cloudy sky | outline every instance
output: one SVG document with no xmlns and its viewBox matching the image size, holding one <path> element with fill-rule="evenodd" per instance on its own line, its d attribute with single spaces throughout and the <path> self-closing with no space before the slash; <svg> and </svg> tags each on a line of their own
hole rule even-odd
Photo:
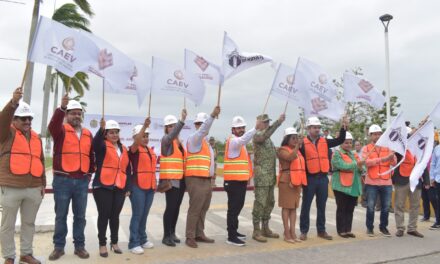
<svg viewBox="0 0 440 264">
<path fill-rule="evenodd" d="M 226 30 L 243 51 L 263 53 L 272 56 L 276 61 L 295 66 L 298 57 L 302 56 L 319 64 L 334 78 L 340 78 L 345 70 L 359 66 L 363 68 L 365 76 L 380 89 L 384 89 L 385 80 L 384 29 L 378 17 L 386 12 L 395 16 L 390 25 L 391 94 L 399 97 L 406 119 L 416 123 L 430 111 L 440 98 L 437 94 L 440 81 L 439 49 L 440 45 L 440 32 L 439 1 L 365 0 L 350 1 L 346 0 L 313 0 L 303 1 L 281 0 L 266 1 L 262 0 L 167 0 L 155 1 L 133 0 L 117 1 L 89 0 L 96 14 L 91 21 L 91 28 L 93 32 L 133 58 L 150 64 L 152 55 L 183 65 L 183 49 L 188 48 L 214 62 L 220 63 L 223 34 Z M 24 70 L 33 4 L 32 0 L 16 0 L 26 4 L 16 4 L 0 1 L 0 58 L 15 58 L 19 61 L 0 59 L 0 104 L 4 105 L 10 98 L 13 90 L 19 85 Z M 254 124 L 255 117 L 261 113 L 275 73 L 268 63 L 246 71 L 228 80 L 223 88 L 221 101 L 222 113 L 219 120 L 215 121 L 210 134 L 223 140 L 230 131 L 230 123 L 233 116 L 242 115 L 250 126 Z M 106 110 L 107 114 L 145 116 L 147 109 L 146 102 L 139 110 L 134 96 L 108 95 L 106 99 Z M 36 65 L 34 77 L 34 86 L 31 105 L 37 114 L 33 126 L 39 132 L 41 127 L 42 89 L 45 65 Z M 152 116 L 163 117 L 168 114 L 178 115 L 183 105 L 183 98 L 153 97 Z M 91 91 L 87 92 L 84 100 L 89 104 L 88 113 L 101 113 L 101 80 L 91 75 Z M 203 104 L 197 108 L 188 103 L 188 111 L 191 119 L 199 111 L 210 112 L 217 100 L 217 87 L 207 85 L 207 93 Z M 280 142 L 283 129 L 298 119 L 297 107 L 290 105 L 287 111 L 287 121 L 273 138 L 276 143 Z M 285 103 L 276 98 L 270 98 L 268 112 L 272 118 L 277 118 L 284 108 Z M 69 1 L 44 0 L 41 9 L 41 15 L 51 17 L 55 3 L 57 7 Z"/>
</svg>

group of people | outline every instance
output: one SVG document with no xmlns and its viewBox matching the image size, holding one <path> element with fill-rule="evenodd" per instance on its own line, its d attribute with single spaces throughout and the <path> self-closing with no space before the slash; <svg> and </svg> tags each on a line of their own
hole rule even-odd
<svg viewBox="0 0 440 264">
<path fill-rule="evenodd" d="M 254 127 L 246 131 L 247 124 L 241 116 L 233 117 L 230 135 L 226 140 L 224 158 L 224 189 L 227 195 L 227 244 L 245 246 L 246 235 L 239 232 L 239 216 L 244 204 L 249 179 L 254 176 L 255 197 L 252 213 L 254 230 L 251 237 L 258 242 L 267 242 L 267 238 L 279 238 L 269 227 L 270 216 L 275 205 L 274 188 L 279 187 L 279 205 L 282 209 L 282 218 L 284 227 L 283 238 L 287 243 L 297 243 L 307 240 L 310 226 L 310 211 L 312 202 L 316 195 L 317 217 L 316 224 L 318 237 L 332 241 L 332 236 L 327 233 L 325 213 L 329 182 L 328 174 L 332 171 L 331 184 L 337 204 L 336 221 L 338 235 L 345 238 L 356 237 L 352 232 L 353 212 L 364 186 L 367 204 L 366 225 L 368 235 L 374 236 L 374 218 L 376 199 L 380 196 L 381 207 L 379 229 L 384 236 L 390 236 L 387 226 L 393 183 L 395 192 L 396 236 L 404 236 L 404 209 L 406 197 L 410 198 L 410 213 L 407 234 L 423 238 L 417 230 L 417 219 L 421 189 L 433 186 L 440 191 L 440 148 L 436 147 L 431 166 L 431 174 L 424 174 L 415 192 L 410 191 L 409 176 L 416 161 L 410 151 L 404 157 L 386 148 L 374 145 L 383 132 L 379 125 L 372 125 L 369 130 L 370 143 L 360 151 L 353 151 L 353 137 L 348 130 L 348 121 L 344 118 L 337 138 L 332 139 L 321 136 L 321 123 L 317 117 L 310 117 L 306 123 L 307 136 L 291 127 L 285 129 L 281 146 L 277 149 L 270 138 L 285 120 L 284 113 L 272 125 L 267 114 L 258 116 Z M 57 260 L 65 254 L 68 211 L 72 202 L 74 254 L 83 259 L 90 258 L 85 248 L 85 219 L 89 182 L 93 179 L 92 190 L 98 213 L 97 225 L 100 257 L 108 257 L 108 248 L 117 254 L 123 253 L 118 244 L 119 217 L 126 197 L 130 198 L 132 211 L 128 249 L 132 254 L 143 254 L 145 249 L 154 247 L 146 233 L 146 222 L 156 191 L 165 193 L 166 205 L 163 217 L 163 244 L 172 247 L 181 242 L 176 235 L 176 225 L 185 190 L 190 198 L 186 224 L 185 243 L 188 247 L 197 248 L 199 243 L 215 243 L 214 239 L 207 237 L 204 230 L 206 214 L 212 198 L 212 179 L 215 174 L 214 148 L 209 144 L 208 135 L 214 120 L 219 117 L 221 107 L 215 106 L 211 114 L 199 113 L 194 121 L 196 131 L 189 136 L 185 147 L 179 139 L 179 134 L 185 124 L 187 113 L 183 108 L 179 119 L 171 114 L 164 117 L 164 134 L 161 143 L 159 182 L 156 183 L 156 165 L 158 157 L 148 145 L 150 118 L 146 118 L 144 124 L 133 127 L 133 144 L 125 147 L 119 139 L 120 125 L 115 121 L 101 119 L 99 131 L 94 135 L 82 125 L 82 105 L 65 95 L 53 115 L 49 125 L 49 131 L 54 141 L 53 152 L 53 187 L 55 206 L 55 228 L 53 238 L 54 248 L 48 260 Z M 23 91 L 17 87 L 11 99 L 0 113 L 0 200 L 3 208 L 0 233 L 0 242 L 5 263 L 13 263 L 16 257 L 14 240 L 15 222 L 19 209 L 21 214 L 20 251 L 20 263 L 41 263 L 33 256 L 32 247 L 36 215 L 44 195 L 46 184 L 44 156 L 41 139 L 31 127 L 33 116 L 30 106 L 21 101 Z M 295 232 L 297 210 L 300 206 L 300 235 Z M 440 203 L 436 202 L 436 222 L 433 227 L 440 228 L 439 215 Z M 253 162 L 245 146 L 252 141 L 254 148 Z M 403 158 L 403 164 L 392 172 L 388 170 Z M 106 228 L 110 229 L 110 242 L 107 246 Z M 276 164 L 279 158 L 279 172 Z"/>
</svg>

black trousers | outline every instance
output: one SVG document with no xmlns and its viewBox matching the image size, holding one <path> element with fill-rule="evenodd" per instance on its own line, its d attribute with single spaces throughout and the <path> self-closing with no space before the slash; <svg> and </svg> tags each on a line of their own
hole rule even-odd
<svg viewBox="0 0 440 264">
<path fill-rule="evenodd" d="M 173 187 L 165 193 L 166 201 L 166 206 L 163 218 L 164 237 L 171 236 L 169 235 L 175 234 L 176 225 L 180 210 L 180 208 L 183 198 L 185 191 L 185 181 L 183 178 L 180 182 L 180 188 Z"/>
<path fill-rule="evenodd" d="M 336 217 L 336 225 L 338 233 L 344 233 L 351 232 L 352 228 L 352 225 L 354 209 L 357 204 L 357 197 L 351 196 L 339 191 L 333 190 L 335 197 L 337 206 Z"/>
<path fill-rule="evenodd" d="M 99 246 L 105 246 L 107 238 L 106 237 L 107 225 L 111 226 L 110 227 L 111 239 L 111 243 L 114 244 L 118 243 L 119 217 L 121 211 L 125 200 L 125 191 L 116 188 L 112 190 L 104 188 L 97 188 L 93 190 L 93 194 L 96 204 L 98 212 L 98 223 L 97 221 L 98 232 Z"/>
<path fill-rule="evenodd" d="M 239 225 L 238 217 L 244 205 L 246 193 L 247 181 L 224 181 L 224 188 L 227 194 L 228 200 L 227 219 L 227 223 L 228 239 L 232 239 L 237 237 L 238 224 Z"/>
<path fill-rule="evenodd" d="M 421 193 L 423 208 L 423 212 L 425 220 L 430 218 L 430 203 L 429 192 L 431 188 L 430 189 L 426 189 L 423 187 L 420 189 L 422 190 Z"/>
</svg>

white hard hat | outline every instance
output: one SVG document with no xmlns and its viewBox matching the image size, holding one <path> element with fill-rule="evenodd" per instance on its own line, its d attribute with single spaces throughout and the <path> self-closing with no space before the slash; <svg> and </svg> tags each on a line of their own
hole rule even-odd
<svg viewBox="0 0 440 264">
<path fill-rule="evenodd" d="M 203 123 L 204 122 L 209 118 L 208 114 L 201 112 L 202 113 L 198 113 L 196 116 L 196 120 L 195 118 L 194 123 L 199 123 L 199 122 Z"/>
<path fill-rule="evenodd" d="M 108 120 L 107 122 L 106 120 L 105 130 L 116 129 L 120 130 L 120 126 L 119 126 L 118 122 L 117 122 L 114 120 Z"/>
<path fill-rule="evenodd" d="M 234 118 L 233 116 L 232 123 L 232 128 L 243 127 L 247 126 L 246 125 L 244 118 L 240 116 L 235 116 Z"/>
<path fill-rule="evenodd" d="M 412 129 L 410 127 L 406 127 L 407 133 L 407 134 L 411 134 L 412 133 Z"/>
<path fill-rule="evenodd" d="M 21 117 L 29 117 L 27 116 L 33 117 L 34 115 L 34 114 L 31 109 L 29 105 L 26 103 L 22 101 L 21 101 L 14 114 L 14 116 Z"/>
<path fill-rule="evenodd" d="M 369 134 L 378 132 L 382 132 L 382 130 L 380 126 L 375 124 L 374 124 L 370 126 L 369 130 Z"/>
<path fill-rule="evenodd" d="M 176 124 L 178 122 L 177 118 L 173 115 L 169 115 L 165 116 L 164 120 L 164 124 L 165 126 L 173 124 Z"/>
<path fill-rule="evenodd" d="M 83 109 L 81 105 L 78 101 L 74 100 L 70 100 L 68 103 L 67 108 L 67 110 L 72 110 L 77 109 L 81 110 Z"/>
<path fill-rule="evenodd" d="M 286 128 L 284 132 L 284 136 L 291 135 L 296 135 L 298 134 L 297 130 L 293 127 L 289 127 L 287 128 Z"/>
<path fill-rule="evenodd" d="M 306 123 L 306 127 L 313 126 L 321 126 L 321 123 L 318 117 L 312 116 L 313 117 L 309 117 Z"/>
<path fill-rule="evenodd" d="M 142 129 L 143 125 L 137 125 L 133 128 L 132 133 L 132 135 L 133 137 L 140 133 L 141 129 Z M 148 127 L 145 131 L 145 134 L 149 133 Z"/>
<path fill-rule="evenodd" d="M 345 140 L 349 139 L 353 140 L 353 137 L 351 133 L 347 131 L 346 133 Z"/>
</svg>

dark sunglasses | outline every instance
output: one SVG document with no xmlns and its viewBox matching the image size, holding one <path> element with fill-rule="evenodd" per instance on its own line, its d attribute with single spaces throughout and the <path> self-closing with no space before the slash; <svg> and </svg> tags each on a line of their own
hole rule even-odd
<svg viewBox="0 0 440 264">
<path fill-rule="evenodd" d="M 26 120 L 32 121 L 33 119 L 34 118 L 30 116 L 26 116 L 24 117 L 18 117 L 18 119 L 19 119 L 23 122 L 28 121 Z"/>
</svg>

